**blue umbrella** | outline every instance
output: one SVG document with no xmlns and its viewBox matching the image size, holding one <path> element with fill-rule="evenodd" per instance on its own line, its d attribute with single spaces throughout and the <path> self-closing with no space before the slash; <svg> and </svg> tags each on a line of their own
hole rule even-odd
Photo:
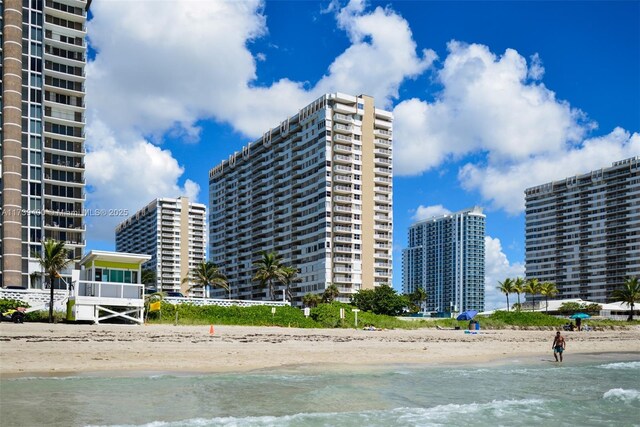
<svg viewBox="0 0 640 427">
<path fill-rule="evenodd" d="M 456 320 L 469 320 L 473 319 L 478 312 L 475 310 L 470 310 L 466 311 L 457 316 Z"/>
<path fill-rule="evenodd" d="M 581 313 L 576 313 L 569 317 L 572 319 L 589 319 L 591 316 L 588 314 L 580 312 Z"/>
</svg>

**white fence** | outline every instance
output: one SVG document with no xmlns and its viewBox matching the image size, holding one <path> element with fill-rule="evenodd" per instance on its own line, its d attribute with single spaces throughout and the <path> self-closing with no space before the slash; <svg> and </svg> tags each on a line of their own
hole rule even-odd
<svg viewBox="0 0 640 427">
<path fill-rule="evenodd" d="M 277 307 L 282 306 L 290 306 L 291 302 L 275 301 L 264 301 L 242 300 L 219 299 L 201 298 L 165 297 L 164 301 L 175 305 L 180 304 L 190 304 L 199 306 L 214 305 L 226 307 L 237 306 L 241 307 L 260 306 L 273 306 Z"/>
<path fill-rule="evenodd" d="M 0 299 L 13 299 L 22 301 L 27 303 L 31 306 L 29 311 L 40 310 L 48 310 L 50 299 L 50 290 L 30 289 L 18 290 L 20 289 L 6 289 L 0 288 Z M 69 294 L 67 290 L 54 290 L 54 310 L 61 311 L 65 311 Z"/>
</svg>

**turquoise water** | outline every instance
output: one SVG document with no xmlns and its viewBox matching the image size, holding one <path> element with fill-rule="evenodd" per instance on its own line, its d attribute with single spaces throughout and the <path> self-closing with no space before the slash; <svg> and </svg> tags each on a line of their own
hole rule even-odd
<svg viewBox="0 0 640 427">
<path fill-rule="evenodd" d="M 545 425 L 640 426 L 640 362 L 637 355 L 627 356 L 626 361 L 588 358 L 562 364 L 537 361 L 529 362 L 511 361 L 501 365 L 468 367 L 442 366 L 395 366 L 365 370 L 321 373 L 304 368 L 236 374 L 215 374 L 199 375 L 147 374 L 130 377 L 108 377 L 84 376 L 49 378 L 42 377 L 0 380 L 0 424 L 4 426 L 140 426 L 157 427 L 206 426 L 425 426 L 465 425 L 490 426 L 502 425 L 517 426 Z"/>
</svg>

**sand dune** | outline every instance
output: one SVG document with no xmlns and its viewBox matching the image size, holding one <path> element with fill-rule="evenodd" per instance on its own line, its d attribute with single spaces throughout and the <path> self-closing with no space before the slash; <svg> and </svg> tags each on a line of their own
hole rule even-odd
<svg viewBox="0 0 640 427">
<path fill-rule="evenodd" d="M 0 328 L 0 375 L 4 377 L 15 375 L 85 373 L 112 371 L 232 372 L 306 364 L 309 369 L 337 369 L 395 363 L 478 363 L 535 356 L 552 360 L 551 345 L 554 331 L 485 330 L 476 335 L 467 334 L 463 331 L 426 329 L 411 330 L 368 331 L 349 329 L 306 329 L 267 327 L 215 326 L 211 336 L 209 326 L 183 326 L 161 325 L 138 326 L 122 325 L 19 324 L 1 323 Z M 625 330 L 586 332 L 564 332 L 567 342 L 565 363 L 570 363 L 573 354 L 607 352 L 633 352 L 640 356 L 640 327 Z"/>
</svg>

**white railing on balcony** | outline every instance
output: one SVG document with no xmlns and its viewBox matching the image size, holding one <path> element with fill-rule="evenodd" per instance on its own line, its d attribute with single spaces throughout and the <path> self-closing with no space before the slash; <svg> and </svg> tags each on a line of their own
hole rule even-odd
<svg viewBox="0 0 640 427">
<path fill-rule="evenodd" d="M 335 191 L 343 191 L 348 192 L 352 191 L 352 187 L 348 186 L 339 185 L 335 185 L 334 188 Z"/>
<path fill-rule="evenodd" d="M 353 120 L 353 117 L 351 116 L 346 115 L 337 113 L 335 113 L 333 117 L 335 121 L 336 120 L 351 121 Z"/>
<path fill-rule="evenodd" d="M 87 281 L 81 280 L 76 283 L 75 295 L 79 297 L 113 298 L 130 299 L 143 299 L 144 284 L 140 284 Z"/>
</svg>

